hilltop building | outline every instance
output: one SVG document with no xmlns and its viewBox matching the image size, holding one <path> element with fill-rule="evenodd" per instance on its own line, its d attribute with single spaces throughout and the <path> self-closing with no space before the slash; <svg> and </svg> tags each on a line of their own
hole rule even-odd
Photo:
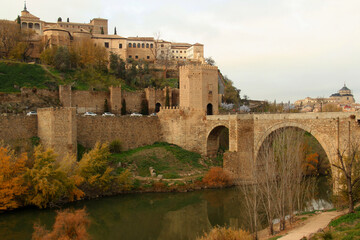
<svg viewBox="0 0 360 240">
<path fill-rule="evenodd" d="M 355 100 L 351 90 L 344 84 L 343 88 L 341 88 L 338 92 L 333 94 L 328 98 L 312 98 L 308 97 L 304 99 L 298 100 L 294 103 L 296 107 L 298 107 L 301 111 L 305 112 L 309 112 L 313 111 L 316 112 L 321 111 L 321 108 L 328 104 L 332 104 L 342 108 L 344 112 L 345 111 L 357 111 L 359 108 L 358 104 L 355 103 Z"/>
<path fill-rule="evenodd" d="M 150 61 L 165 59 L 176 61 L 187 61 L 204 63 L 204 45 L 197 43 L 193 44 L 185 43 L 178 43 L 161 40 L 153 37 L 123 37 L 116 34 L 112 35 L 108 34 L 108 20 L 101 18 L 94 18 L 88 23 L 80 23 L 70 22 L 69 17 L 66 22 L 59 18 L 57 22 L 47 22 L 32 14 L 28 11 L 25 3 L 24 9 L 21 13 L 20 20 L 21 29 L 32 29 L 37 33 L 38 37 L 45 41 L 46 45 L 50 46 L 69 46 L 74 42 L 86 39 L 90 39 L 96 44 L 104 46 L 109 51 L 116 53 L 123 59 L 132 58 L 132 59 Z"/>
</svg>

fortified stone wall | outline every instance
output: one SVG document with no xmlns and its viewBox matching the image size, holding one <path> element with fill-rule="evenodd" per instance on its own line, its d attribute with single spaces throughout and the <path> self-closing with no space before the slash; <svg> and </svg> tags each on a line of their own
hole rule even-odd
<svg viewBox="0 0 360 240">
<path fill-rule="evenodd" d="M 120 140 L 124 150 L 126 150 L 142 146 L 152 144 L 159 141 L 163 141 L 161 131 L 160 122 L 158 117 L 132 117 L 128 116 L 114 117 L 100 117 L 102 116 L 91 117 L 77 116 L 78 142 L 86 147 L 90 148 L 94 146 L 97 141 L 104 142 L 110 142 L 114 140 Z"/>
<path fill-rule="evenodd" d="M 168 107 L 170 108 L 162 108 L 158 114 L 161 126 L 161 131 L 163 134 L 163 138 L 165 142 L 167 142 L 178 145 L 188 150 L 197 152 L 202 153 L 204 148 L 204 142 L 206 142 L 206 129 L 204 126 L 206 119 L 205 112 L 201 110 L 196 110 L 188 108 Z"/>
<path fill-rule="evenodd" d="M 45 147 L 54 149 L 58 155 L 58 159 L 63 159 L 68 154 L 77 154 L 77 135 L 76 112 L 76 108 L 43 108 L 38 110 L 38 136 Z"/>
<path fill-rule="evenodd" d="M 77 113 L 83 113 L 87 111 L 89 111 L 99 113 L 103 113 L 104 111 L 105 98 L 108 103 L 110 106 L 110 96 L 109 92 L 101 91 L 72 91 L 71 99 L 72 105 L 72 107 L 76 107 L 77 111 Z"/>
<path fill-rule="evenodd" d="M 37 136 L 38 129 L 37 128 L 37 118 L 38 117 L 34 116 L 14 115 L 11 115 L 7 116 L 0 116 L 0 140 L 2 140 L 6 143 L 11 145 L 16 141 L 23 139 L 28 139 L 32 137 Z"/>
</svg>

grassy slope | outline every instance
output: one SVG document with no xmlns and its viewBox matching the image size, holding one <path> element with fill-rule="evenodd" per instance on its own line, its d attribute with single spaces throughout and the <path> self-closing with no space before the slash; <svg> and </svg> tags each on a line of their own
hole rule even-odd
<svg viewBox="0 0 360 240">
<path fill-rule="evenodd" d="M 144 177 L 149 177 L 150 175 L 149 167 L 153 167 L 157 174 L 163 174 L 166 179 L 178 178 L 189 175 L 196 175 L 202 173 L 207 170 L 211 163 L 201 158 L 200 154 L 185 150 L 177 146 L 166 143 L 155 143 L 155 144 L 134 149 L 118 154 L 113 154 L 113 158 L 115 162 L 120 162 L 125 165 L 125 167 L 130 169 L 137 175 Z"/>
<path fill-rule="evenodd" d="M 360 239 L 360 207 L 355 208 L 355 213 L 347 214 L 336 219 L 330 222 L 329 226 L 330 230 L 323 233 L 316 234 L 311 240 L 330 239 L 343 240 Z"/>
<path fill-rule="evenodd" d="M 43 69 L 40 65 L 6 61 L 0 61 L 0 92 L 19 92 L 21 87 L 29 87 L 44 88 L 55 87 L 58 85 L 57 80 L 54 76 Z M 18 86 L 18 88 L 14 88 L 14 84 Z"/>
</svg>

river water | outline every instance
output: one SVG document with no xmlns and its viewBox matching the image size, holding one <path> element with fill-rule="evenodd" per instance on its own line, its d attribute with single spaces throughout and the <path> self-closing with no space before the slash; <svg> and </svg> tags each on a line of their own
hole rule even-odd
<svg viewBox="0 0 360 240">
<path fill-rule="evenodd" d="M 99 199 L 76 202 L 62 207 L 77 209 L 85 207 L 90 216 L 91 224 L 89 231 L 94 240 L 100 239 L 145 240 L 189 240 L 194 239 L 215 225 L 247 228 L 247 217 L 241 192 L 236 187 L 226 189 L 208 190 L 186 193 L 161 193 L 129 194 Z M 14 240 L 31 239 L 34 223 L 45 224 L 49 230 L 55 221 L 56 209 L 47 209 L 43 210 L 32 208 L 28 208 L 0 214 L 0 240 Z M 331 208 L 329 186 L 321 181 L 318 189 L 321 196 L 308 203 L 316 209 Z"/>
</svg>

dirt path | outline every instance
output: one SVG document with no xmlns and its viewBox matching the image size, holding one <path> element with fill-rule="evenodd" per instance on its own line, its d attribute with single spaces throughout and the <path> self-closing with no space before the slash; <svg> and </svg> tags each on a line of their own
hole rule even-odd
<svg viewBox="0 0 360 240">
<path fill-rule="evenodd" d="M 285 240 L 298 240 L 304 238 L 302 237 L 307 237 L 307 238 L 312 234 L 318 232 L 318 231 L 327 227 L 331 220 L 341 215 L 342 215 L 346 214 L 348 210 L 347 209 L 343 211 L 341 211 L 323 212 L 304 221 L 303 225 L 295 228 L 291 230 L 284 236 L 278 239 Z"/>
</svg>

